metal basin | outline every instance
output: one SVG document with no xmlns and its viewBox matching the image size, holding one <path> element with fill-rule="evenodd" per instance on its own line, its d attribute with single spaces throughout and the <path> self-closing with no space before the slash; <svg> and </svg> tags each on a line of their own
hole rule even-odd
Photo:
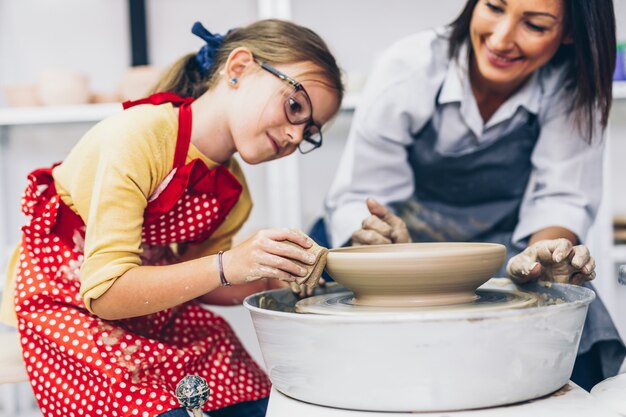
<svg viewBox="0 0 626 417">
<path fill-rule="evenodd" d="M 294 399 L 331 407 L 360 410 L 405 412 L 458 410 L 503 405 L 540 397 L 555 391 L 568 382 L 571 374 L 588 306 L 595 297 L 594 291 L 581 287 L 556 283 L 548 287 L 531 283 L 522 290 L 536 292 L 547 302 L 543 305 L 520 309 L 486 311 L 419 311 L 374 315 L 323 315 L 293 313 L 296 300 L 289 289 L 268 291 L 248 297 L 243 303 L 251 314 L 268 374 L 275 388 Z M 492 279 L 480 289 L 502 288 L 502 279 Z M 345 291 L 343 287 L 337 285 L 319 289 L 317 293 Z"/>
</svg>

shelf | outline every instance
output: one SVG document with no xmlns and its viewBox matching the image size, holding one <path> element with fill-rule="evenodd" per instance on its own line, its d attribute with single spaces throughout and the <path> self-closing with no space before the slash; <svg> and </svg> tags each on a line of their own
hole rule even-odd
<svg viewBox="0 0 626 417">
<path fill-rule="evenodd" d="M 94 122 L 99 121 L 113 114 L 122 110 L 121 103 L 108 103 L 104 104 L 93 104 L 69 106 L 27 107 L 18 107 L 12 108 L 8 107 L 0 108 L 0 126 L 32 125 L 43 124 Z M 358 94 L 347 94 L 344 99 L 341 107 L 342 111 L 351 111 L 355 108 L 359 98 Z"/>
<path fill-rule="evenodd" d="M 615 81 L 613 84 L 613 98 L 617 100 L 622 98 L 622 100 L 626 99 L 626 81 Z"/>
<path fill-rule="evenodd" d="M 96 104 L 68 106 L 28 107 L 0 108 L 0 126 L 30 125 L 43 124 L 68 123 L 91 122 L 95 122 L 103 119 L 117 112 L 122 110 L 121 104 L 117 103 L 109 103 L 105 104 Z"/>
<path fill-rule="evenodd" d="M 614 244 L 613 248 L 612 249 L 612 256 L 613 262 L 626 264 L 626 244 Z"/>
<path fill-rule="evenodd" d="M 32 125 L 41 124 L 95 122 L 105 118 L 121 110 L 121 105 L 118 103 L 108 103 L 106 104 L 94 104 L 70 106 L 31 107 L 13 108 L 5 107 L 0 109 L 0 126 Z M 356 107 L 360 98 L 360 94 L 356 93 L 349 93 L 344 98 L 341 108 L 342 111 L 353 111 Z M 626 99 L 626 81 L 616 81 L 613 85 L 613 98 L 616 100 L 622 100 Z"/>
</svg>

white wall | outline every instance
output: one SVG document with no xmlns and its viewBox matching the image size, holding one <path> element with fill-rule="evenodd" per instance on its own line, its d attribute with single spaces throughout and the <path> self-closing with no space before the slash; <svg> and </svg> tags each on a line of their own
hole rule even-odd
<svg viewBox="0 0 626 417">
<path fill-rule="evenodd" d="M 29 83 L 34 81 L 42 69 L 51 68 L 78 70 L 88 74 L 96 90 L 112 88 L 129 61 L 130 51 L 126 0 L 91 0 L 87 1 L 71 0 L 0 0 L 0 86 L 16 83 Z"/>
</svg>

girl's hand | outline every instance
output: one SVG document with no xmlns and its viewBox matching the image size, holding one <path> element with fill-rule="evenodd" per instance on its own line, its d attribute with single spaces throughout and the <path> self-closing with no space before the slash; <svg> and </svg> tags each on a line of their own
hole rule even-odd
<svg viewBox="0 0 626 417">
<path fill-rule="evenodd" d="M 364 220 L 360 229 L 352 234 L 352 245 L 368 245 L 398 243 L 408 243 L 412 241 L 405 222 L 395 215 L 384 206 L 370 197 L 367 201 L 367 206 L 371 215 Z"/>
<path fill-rule="evenodd" d="M 308 286 L 303 284 L 299 284 L 295 282 L 290 283 L 290 287 L 292 291 L 297 297 L 301 299 L 312 296 L 314 292 L 314 287 Z M 325 286 L 326 282 L 324 278 L 319 278 L 317 284 L 318 286 L 323 287 Z"/>
<path fill-rule="evenodd" d="M 561 238 L 552 240 L 541 240 L 528 247 L 521 253 L 510 259 L 506 269 L 508 275 L 517 283 L 524 283 L 535 279 L 561 283 L 570 283 L 579 285 L 585 281 L 589 281 L 595 279 L 595 262 L 586 246 L 582 245 L 573 246 L 569 240 Z"/>
<path fill-rule="evenodd" d="M 312 267 L 316 258 L 314 254 L 307 252 L 307 249 L 311 248 L 313 242 L 309 237 L 298 231 L 287 229 L 269 229 L 260 231 L 239 245 L 224 253 L 222 257 L 224 273 L 227 280 L 234 285 L 246 283 L 265 278 L 281 280 L 287 282 L 293 282 L 298 278 L 306 276 L 310 270 L 297 264 L 294 260 Z M 291 245 L 286 241 L 292 242 L 297 245 Z"/>
<path fill-rule="evenodd" d="M 269 284 L 269 289 L 277 289 L 290 288 L 293 293 L 300 299 L 312 296 L 314 292 L 314 288 L 302 284 L 298 284 L 296 281 L 290 283 L 273 280 Z M 319 278 L 318 282 L 318 286 L 323 287 L 326 285 L 326 281 L 322 278 Z"/>
</svg>

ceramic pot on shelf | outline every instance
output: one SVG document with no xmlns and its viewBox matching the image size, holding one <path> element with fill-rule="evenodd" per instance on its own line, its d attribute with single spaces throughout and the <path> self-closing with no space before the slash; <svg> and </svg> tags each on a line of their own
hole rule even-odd
<svg viewBox="0 0 626 417">
<path fill-rule="evenodd" d="M 39 97 L 42 104 L 51 106 L 66 105 L 76 105 L 85 104 L 90 101 L 90 95 L 88 78 L 86 75 L 79 72 L 68 70 L 48 69 L 41 72 L 38 78 L 37 85 Z"/>
<path fill-rule="evenodd" d="M 129 68 L 122 77 L 119 86 L 119 95 L 122 100 L 134 100 L 142 98 L 148 95 L 153 86 L 158 82 L 161 76 L 162 72 L 160 69 L 152 66 L 137 66 Z"/>
<path fill-rule="evenodd" d="M 7 105 L 13 107 L 25 107 L 38 106 L 41 104 L 39 98 L 37 86 L 36 84 L 15 84 L 11 85 L 7 85 L 2 88 Z"/>
</svg>

